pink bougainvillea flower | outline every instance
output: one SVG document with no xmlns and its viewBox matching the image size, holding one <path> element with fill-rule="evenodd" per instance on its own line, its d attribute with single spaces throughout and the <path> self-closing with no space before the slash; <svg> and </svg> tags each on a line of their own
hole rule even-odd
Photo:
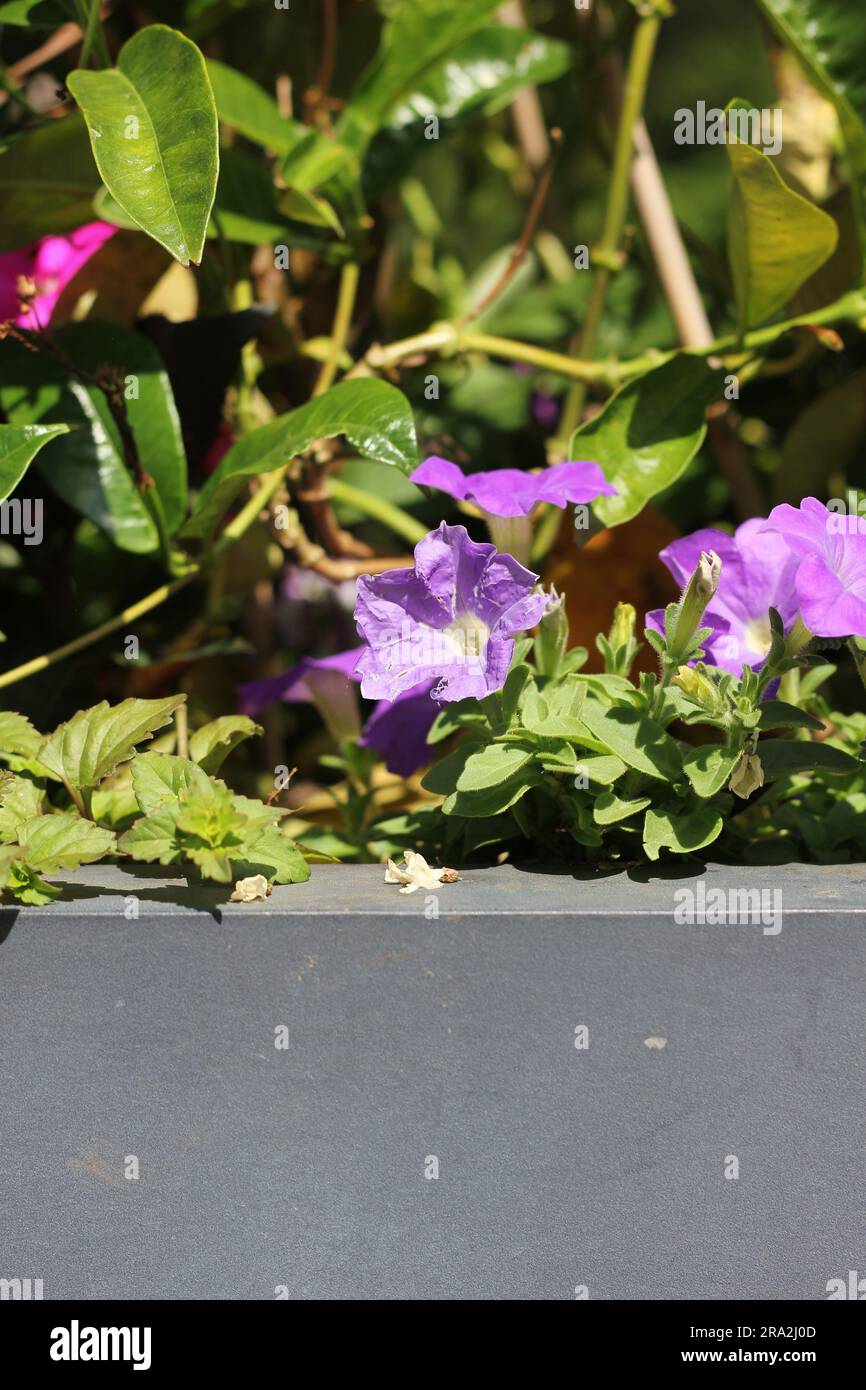
<svg viewBox="0 0 866 1390">
<path fill-rule="evenodd" d="M 50 321 L 61 293 L 77 272 L 115 232 L 117 228 L 107 223 L 99 221 L 83 225 L 65 236 L 48 236 L 29 247 L 19 248 L 0 257 L 0 320 L 12 320 L 20 327 L 34 330 Z M 17 284 L 19 277 L 26 277 L 34 282 L 37 293 L 31 308 L 21 314 Z"/>
</svg>

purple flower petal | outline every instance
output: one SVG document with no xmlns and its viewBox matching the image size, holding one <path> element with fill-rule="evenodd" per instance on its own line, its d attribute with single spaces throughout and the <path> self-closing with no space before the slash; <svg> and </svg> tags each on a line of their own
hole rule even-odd
<svg viewBox="0 0 866 1390">
<path fill-rule="evenodd" d="M 491 515 L 508 517 L 527 516 L 539 502 L 548 502 L 561 508 L 570 503 L 587 503 L 600 496 L 616 495 L 616 489 L 606 481 L 600 467 L 594 462 L 562 462 L 535 474 L 515 469 L 501 469 L 464 475 L 456 465 L 442 458 L 430 456 L 410 476 L 415 483 L 437 488 L 458 500 L 470 501 Z"/>
<path fill-rule="evenodd" d="M 797 509 L 786 503 L 775 507 L 761 527 L 761 541 L 783 545 L 795 568 L 794 584 L 797 602 L 804 624 L 815 635 L 825 637 L 866 636 L 866 536 L 861 531 L 858 517 L 851 518 L 829 509 L 817 499 L 808 496 Z"/>
<path fill-rule="evenodd" d="M 443 701 L 482 697 L 503 685 L 513 651 L 514 635 L 539 621 L 548 599 L 536 590 L 537 576 L 522 567 L 510 556 L 499 555 L 492 544 L 473 542 L 463 526 L 451 527 L 443 523 L 416 545 L 414 570 L 362 577 L 358 582 L 357 626 L 368 645 L 358 662 L 364 696 L 391 700 L 424 682 L 435 682 L 431 697 Z"/>
<path fill-rule="evenodd" d="M 430 697 L 432 683 L 428 682 L 405 692 L 392 701 L 382 700 L 376 706 L 368 721 L 359 743 L 365 747 L 372 747 L 382 754 L 387 769 L 397 776 L 407 778 L 431 760 L 432 753 L 427 741 L 427 735 L 437 714 L 437 706 Z"/>
<path fill-rule="evenodd" d="M 307 677 L 316 671 L 336 671 L 353 680 L 360 678 L 356 671 L 358 657 L 364 648 L 359 647 L 323 658 L 304 658 L 293 668 L 276 676 L 258 680 L 241 685 L 238 689 L 238 713 L 254 716 L 269 705 L 281 700 L 292 703 L 316 702 Z"/>
<path fill-rule="evenodd" d="M 794 584 L 796 563 L 780 538 L 767 534 L 765 520 L 757 518 L 743 523 L 733 536 L 715 529 L 705 528 L 674 542 L 659 553 L 660 557 L 680 585 L 685 586 L 703 551 L 714 550 L 722 559 L 721 584 L 704 613 L 704 625 L 714 629 L 704 645 L 707 661 L 740 676 L 745 665 L 758 666 L 765 660 L 770 645 L 769 608 L 778 609 L 786 631 L 792 626 L 797 616 L 798 604 Z M 646 614 L 647 627 L 664 632 L 664 609 Z"/>
</svg>

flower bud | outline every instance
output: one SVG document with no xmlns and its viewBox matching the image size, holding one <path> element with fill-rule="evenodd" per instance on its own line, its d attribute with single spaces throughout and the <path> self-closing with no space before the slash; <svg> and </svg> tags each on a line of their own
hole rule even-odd
<svg viewBox="0 0 866 1390">
<path fill-rule="evenodd" d="M 720 557 L 713 551 L 703 552 L 681 598 L 674 631 L 670 643 L 672 651 L 686 651 L 696 630 L 700 626 L 704 611 L 718 588 L 722 564 Z"/>
<path fill-rule="evenodd" d="M 680 665 L 672 683 L 683 691 L 689 698 L 702 707 L 708 710 L 717 711 L 721 709 L 722 705 L 717 687 L 707 676 L 690 666 Z"/>
<path fill-rule="evenodd" d="M 618 602 L 615 609 L 613 621 L 608 638 L 611 648 L 615 652 L 634 638 L 636 622 L 636 610 L 631 604 Z"/>
<path fill-rule="evenodd" d="M 743 799 L 747 799 L 754 791 L 763 786 L 764 782 L 764 772 L 759 756 L 755 753 L 743 753 L 735 766 L 728 785 L 730 790 Z"/>
<path fill-rule="evenodd" d="M 534 645 L 534 651 L 537 670 L 542 675 L 555 675 L 561 658 L 568 646 L 569 627 L 565 609 L 564 595 L 558 594 L 555 588 L 551 588 L 549 602 L 540 622 Z"/>
<path fill-rule="evenodd" d="M 361 723 L 357 697 L 354 685 L 341 671 L 329 669 L 312 669 L 305 675 L 305 684 L 311 698 L 332 736 L 339 745 L 342 741 L 358 739 L 361 732 Z"/>
</svg>

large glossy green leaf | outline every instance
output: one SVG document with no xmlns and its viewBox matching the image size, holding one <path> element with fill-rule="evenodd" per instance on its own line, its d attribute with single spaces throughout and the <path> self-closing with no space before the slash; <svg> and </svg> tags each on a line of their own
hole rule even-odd
<svg viewBox="0 0 866 1390">
<path fill-rule="evenodd" d="M 594 502 L 594 511 L 606 526 L 619 525 L 637 515 L 648 501 L 679 478 L 703 442 L 706 429 L 705 415 L 708 405 L 722 394 L 725 373 L 709 367 L 703 359 L 685 354 L 680 354 L 620 388 L 599 414 L 579 428 L 572 437 L 570 458 L 596 460 L 619 495 Z"/>
<path fill-rule="evenodd" d="M 183 264 L 200 263 L 208 221 L 216 190 L 218 167 L 218 129 L 216 107 L 203 58 L 197 47 L 180 32 L 158 23 L 141 29 L 121 48 L 116 69 L 97 71 L 75 70 L 66 80 L 86 119 L 97 166 L 108 191 L 133 220 Z"/>
<path fill-rule="evenodd" d="M 795 51 L 815 85 L 836 107 L 857 192 L 862 236 L 866 230 L 866 7 L 858 0 L 758 0 L 759 5 L 784 41 Z"/>
<path fill-rule="evenodd" d="M 365 149 L 372 138 L 400 103 L 409 100 L 419 87 L 448 56 L 458 46 L 484 25 L 490 15 L 502 4 L 500 0 L 405 0 L 400 0 L 386 21 L 376 57 L 363 74 L 337 127 L 337 141 L 357 153 Z"/>
<path fill-rule="evenodd" d="M 420 80 L 417 87 L 402 100 L 389 116 L 388 126 L 399 129 L 434 115 L 443 120 L 459 120 L 477 113 L 492 114 L 506 106 L 517 91 L 528 85 L 536 86 L 555 79 L 568 70 L 572 60 L 569 45 L 528 30 L 488 23 L 452 51 L 441 64 Z"/>
<path fill-rule="evenodd" d="M 777 171 L 772 159 L 755 147 L 729 139 L 726 148 L 734 176 L 728 228 L 728 248 L 741 330 L 766 322 L 786 304 L 806 280 L 833 255 L 838 239 L 838 226 L 829 215 L 788 186 Z"/>
<path fill-rule="evenodd" d="M 43 236 L 64 234 L 92 219 L 92 200 L 101 185 L 91 154 L 85 123 L 76 115 L 46 123 L 30 133 L 15 137 L 5 137 L 0 145 L 0 253 L 22 246 Z"/>
<path fill-rule="evenodd" d="M 200 493 L 191 518 L 182 532 L 187 537 L 205 537 L 242 488 L 244 480 L 284 466 L 318 439 L 345 436 L 363 456 L 409 471 L 417 464 L 417 444 L 411 407 L 402 392 L 389 384 L 372 378 L 342 382 L 293 412 L 281 416 L 238 441 L 223 458 L 219 466 Z"/>
<path fill-rule="evenodd" d="M 0 424 L 0 502 L 8 497 L 15 488 L 40 449 L 53 438 L 68 432 L 68 426 L 61 424 L 47 426 Z"/>
<path fill-rule="evenodd" d="M 207 69 L 215 99 L 219 119 L 259 145 L 280 155 L 285 155 L 309 134 L 309 128 L 298 122 L 282 116 L 273 98 L 248 76 L 215 59 L 207 59 Z"/>
<path fill-rule="evenodd" d="M 36 464 L 59 496 L 106 531 L 120 548 L 142 553 L 155 549 L 158 541 L 147 511 L 123 457 L 121 441 L 101 389 L 74 381 L 59 363 L 9 342 L 3 344 L 0 404 L 14 425 L 65 421 L 72 427 L 67 439 L 49 445 Z M 187 467 L 180 425 L 169 380 L 157 350 L 146 337 L 122 326 L 94 320 L 66 326 L 56 333 L 56 341 L 74 362 L 91 373 L 103 366 L 115 366 L 128 381 L 124 394 L 128 418 L 143 467 L 154 480 L 170 533 L 175 531 L 185 516 L 187 501 Z"/>
</svg>

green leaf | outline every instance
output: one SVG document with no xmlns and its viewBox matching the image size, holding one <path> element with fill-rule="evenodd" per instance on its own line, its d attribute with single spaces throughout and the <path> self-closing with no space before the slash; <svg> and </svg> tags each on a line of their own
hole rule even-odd
<svg viewBox="0 0 866 1390">
<path fill-rule="evenodd" d="M 705 745 L 688 750 L 683 756 L 683 767 L 696 793 L 703 798 L 708 798 L 716 794 L 725 786 L 739 759 L 739 752 L 733 753 L 720 745 Z"/>
<path fill-rule="evenodd" d="M 666 848 L 675 853 L 685 854 L 697 852 L 715 841 L 723 829 L 723 817 L 709 805 L 699 806 L 683 812 L 648 809 L 644 821 L 643 844 L 648 858 L 654 861 L 659 859 L 661 849 Z"/>
<path fill-rule="evenodd" d="M 73 813 L 62 813 L 36 816 L 20 824 L 18 830 L 19 843 L 26 850 L 26 863 L 38 873 L 50 873 L 78 868 L 81 864 L 97 861 L 115 847 L 114 834 Z"/>
<path fill-rule="evenodd" d="M 0 755 L 20 755 L 26 758 L 36 757 L 44 736 L 39 733 L 25 716 L 11 711 L 0 711 Z"/>
<path fill-rule="evenodd" d="M 341 237 L 345 235 L 343 226 L 333 207 L 327 200 L 310 192 L 293 188 L 286 188 L 278 197 L 278 209 L 288 218 L 304 223 L 328 228 Z"/>
<path fill-rule="evenodd" d="M 283 118 L 275 101 L 266 91 L 246 75 L 217 60 L 208 58 L 206 64 L 219 119 L 262 147 L 280 155 L 286 154 L 308 134 L 308 128 L 294 120 Z"/>
<path fill-rule="evenodd" d="M 784 727 L 805 728 L 815 731 L 821 731 L 824 727 L 823 723 L 805 710 L 781 700 L 769 699 L 763 702 L 760 708 L 761 717 L 759 726 L 762 731 Z"/>
<path fill-rule="evenodd" d="M 34 869 L 22 859 L 18 859 L 9 866 L 9 872 L 5 887 L 19 902 L 27 905 L 44 906 L 61 897 L 62 889 L 43 880 Z"/>
<path fill-rule="evenodd" d="M 283 883 L 297 883 L 307 881 L 310 876 L 310 868 L 298 846 L 276 827 L 269 827 L 255 836 L 244 839 L 241 851 L 232 854 L 232 871 L 236 879 L 262 873 L 272 882 Z"/>
<path fill-rule="evenodd" d="M 159 23 L 141 28 L 120 50 L 117 68 L 95 72 L 80 69 L 67 75 L 67 86 L 84 113 L 98 170 L 110 194 L 135 222 L 183 264 L 200 263 L 208 221 L 215 194 L 218 169 L 218 129 L 216 108 L 204 61 L 198 48 L 181 33 Z"/>
<path fill-rule="evenodd" d="M 397 388 L 376 379 L 358 379 L 339 383 L 321 396 L 255 430 L 234 444 L 200 493 L 191 518 L 181 533 L 187 537 L 205 537 L 240 491 L 245 479 L 285 466 L 294 457 L 306 451 L 314 441 L 344 435 L 362 455 L 409 472 L 417 465 L 417 445 L 413 416 L 407 399 Z"/>
<path fill-rule="evenodd" d="M 76 382 L 58 362 L 26 350 L 20 343 L 3 344 L 3 371 L 0 386 L 0 404 L 11 421 L 18 426 L 65 421 L 71 428 L 67 438 L 48 444 L 35 465 L 62 499 L 105 531 L 119 548 L 143 554 L 156 550 L 159 541 L 144 502 L 124 459 L 122 443 L 101 389 Z M 127 415 L 143 468 L 153 477 L 169 531 L 173 533 L 187 512 L 186 459 L 179 420 L 168 377 L 158 352 L 144 336 L 122 326 L 94 321 L 64 326 L 53 336 L 67 355 L 89 372 L 109 364 L 130 379 L 124 392 Z"/>
<path fill-rule="evenodd" d="M 598 825 L 609 825 L 618 823 L 640 812 L 650 805 L 650 798 L 638 798 L 624 801 L 611 792 L 606 792 L 598 796 L 593 806 L 593 818 Z"/>
<path fill-rule="evenodd" d="M 181 796 L 175 810 L 177 831 L 182 832 L 181 841 L 186 856 L 198 865 L 203 876 L 219 882 L 231 882 L 231 857 L 233 853 L 241 854 L 246 819 L 234 804 L 232 796 L 225 784 L 210 780 L 204 785 L 195 787 Z"/>
<path fill-rule="evenodd" d="M 856 190 L 860 212 L 861 238 L 866 220 L 866 57 L 866 10 L 858 0 L 773 0 L 757 0 L 760 6 L 784 41 L 794 50 L 814 85 L 836 107 Z"/>
<path fill-rule="evenodd" d="M 445 795 L 457 791 L 472 792 L 491 788 L 516 774 L 530 762 L 533 755 L 531 751 L 511 745 L 501 744 L 489 744 L 479 749 L 470 745 L 462 745 L 432 767 L 421 781 L 426 790 Z"/>
<path fill-rule="evenodd" d="M 794 773 L 813 771 L 834 775 L 851 774 L 862 770 L 863 765 L 850 755 L 828 743 L 803 740 L 766 739 L 759 742 L 758 753 L 764 772 L 764 778 L 767 783 Z"/>
<path fill-rule="evenodd" d="M 734 175 L 728 230 L 728 248 L 741 330 L 765 323 L 787 303 L 803 283 L 834 253 L 838 239 L 838 226 L 831 217 L 788 186 L 777 171 L 771 158 L 749 144 L 735 142 L 729 137 L 726 148 Z"/>
<path fill-rule="evenodd" d="M 101 185 L 94 166 L 85 124 L 77 115 L 49 121 L 24 135 L 3 138 L 0 155 L 0 253 L 16 249 L 46 235 L 64 235 L 92 219 L 92 199 Z"/>
<path fill-rule="evenodd" d="M 680 478 L 704 440 L 706 408 L 722 393 L 724 374 L 696 356 L 680 354 L 623 386 L 597 415 L 579 428 L 572 438 L 569 457 L 592 459 L 600 465 L 607 480 L 617 488 L 619 495 L 597 500 L 592 507 L 605 526 L 619 525 L 637 515 L 651 498 Z"/>
<path fill-rule="evenodd" d="M 135 755 L 131 767 L 132 784 L 138 806 L 145 815 L 150 815 L 168 802 L 177 801 L 182 793 L 196 786 L 200 786 L 205 775 L 196 763 L 184 758 L 155 751 L 149 751 Z"/>
<path fill-rule="evenodd" d="M 449 53 L 446 61 L 433 68 L 393 110 L 387 123 L 391 128 L 400 129 L 435 115 L 442 120 L 460 120 L 477 113 L 489 116 L 504 108 L 518 91 L 527 86 L 537 86 L 557 78 L 570 69 L 571 57 L 569 45 L 526 29 L 494 24 L 487 24 Z"/>
<path fill-rule="evenodd" d="M 37 27 L 54 28 L 72 19 L 76 19 L 74 0 L 8 0 L 0 5 L 0 25 L 6 24 L 24 27 L 30 26 Z"/>
<path fill-rule="evenodd" d="M 682 773 L 682 760 L 677 744 L 658 723 L 631 707 L 617 706 L 606 709 L 593 695 L 584 702 L 582 717 L 592 734 L 609 750 L 629 766 L 650 776 L 670 781 L 675 780 Z"/>
<path fill-rule="evenodd" d="M 43 446 L 57 436 L 68 432 L 68 425 L 61 424 L 48 426 L 0 424 L 0 502 L 8 497 L 20 481 L 33 459 Z"/>
<path fill-rule="evenodd" d="M 250 737 L 262 734 L 262 727 L 246 716 L 222 716 L 199 729 L 191 736 L 189 744 L 190 758 L 208 774 L 215 774 L 220 768 L 225 759 L 241 742 Z"/>
<path fill-rule="evenodd" d="M 611 785 L 628 771 L 628 765 L 621 759 L 612 755 L 590 755 L 579 758 L 577 770 L 578 775 L 585 775 L 590 783 L 607 786 Z"/>
<path fill-rule="evenodd" d="M 167 865 L 181 862 L 185 856 L 176 822 L 177 806 L 168 802 L 138 821 L 119 838 L 118 850 L 141 862 L 157 862 Z"/>
<path fill-rule="evenodd" d="M 546 687 L 542 695 L 535 687 L 530 687 L 521 705 L 521 721 L 524 728 L 536 735 L 547 738 L 553 737 L 570 739 L 590 748 L 603 752 L 603 747 L 593 735 L 581 716 L 587 696 L 588 688 L 585 681 L 572 680 L 563 682 L 560 686 Z"/>
<path fill-rule="evenodd" d="M 488 18 L 501 5 L 501 0 L 435 0 L 400 0 L 386 21 L 376 56 L 363 74 L 337 126 L 336 139 L 354 152 L 363 152 L 372 138 L 394 110 L 414 93 L 421 82 L 449 57 L 454 48 L 483 26 Z"/>
<path fill-rule="evenodd" d="M 36 783 L 28 778 L 3 774 L 0 778 L 0 841 L 18 844 L 18 828 L 33 817 L 42 815 L 44 793 Z"/>
<path fill-rule="evenodd" d="M 106 700 L 87 710 L 78 712 L 67 722 L 59 726 L 41 745 L 38 756 L 41 763 L 60 778 L 68 788 L 80 789 L 93 786 L 116 769 L 118 765 L 132 757 L 137 744 L 151 737 L 154 731 L 170 722 L 175 710 L 184 702 L 185 696 L 176 695 L 154 700 L 129 698 L 111 709 Z"/>
</svg>

